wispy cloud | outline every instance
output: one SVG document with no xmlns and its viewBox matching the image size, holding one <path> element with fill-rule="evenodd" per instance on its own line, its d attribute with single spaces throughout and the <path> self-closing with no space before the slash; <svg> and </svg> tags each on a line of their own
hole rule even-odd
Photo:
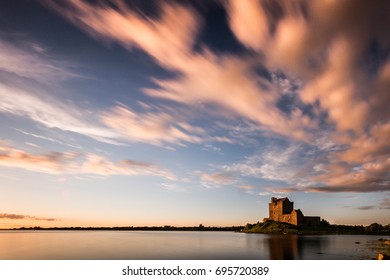
<svg viewBox="0 0 390 280">
<path fill-rule="evenodd" d="M 159 19 L 143 17 L 135 13 L 120 0 L 120 10 L 107 5 L 93 5 L 84 1 L 61 3 L 57 1 L 47 1 L 48 5 L 94 36 L 118 43 L 130 50 L 134 47 L 138 47 L 153 57 L 161 66 L 179 73 L 179 78 L 168 80 L 154 80 L 158 88 L 152 89 L 144 89 L 145 93 L 151 96 L 175 101 L 187 105 L 191 105 L 200 102 L 216 105 L 232 114 L 247 118 L 257 124 L 259 128 L 269 130 L 276 133 L 301 139 L 307 139 L 308 135 L 305 131 L 315 125 L 302 111 L 297 108 L 290 114 L 286 114 L 277 107 L 278 95 L 267 80 L 256 75 L 253 66 L 253 58 L 243 58 L 216 54 L 204 47 L 201 52 L 193 53 L 193 48 L 200 23 L 199 17 L 195 11 L 187 6 L 163 3 L 160 8 L 161 12 Z"/>
<path fill-rule="evenodd" d="M 184 187 L 184 186 L 172 183 L 162 183 L 161 186 L 163 189 L 167 191 L 180 193 L 187 192 L 188 190 L 188 188 Z"/>
<path fill-rule="evenodd" d="M 4 213 L 0 213 L 0 219 L 5 219 L 20 220 L 25 219 L 29 220 L 42 221 L 47 221 L 51 222 L 54 221 L 58 221 L 58 219 L 50 218 L 39 217 L 27 215 L 13 214 Z"/>
<path fill-rule="evenodd" d="M 267 196 L 271 195 L 271 192 L 265 190 L 269 189 L 268 188 L 256 186 L 247 185 L 243 185 L 238 187 L 246 193 L 252 195 Z"/>
<path fill-rule="evenodd" d="M 232 30 L 235 35 L 245 46 L 254 50 L 261 50 L 267 42 L 270 36 L 269 33 L 269 28 L 267 18 L 267 14 L 261 7 L 260 1 L 236 1 L 232 0 L 230 1 L 226 1 L 225 4 L 228 13 L 229 19 L 229 23 Z"/>
<path fill-rule="evenodd" d="M 318 175 L 316 179 L 320 182 L 322 182 L 322 186 L 314 188 L 311 191 L 338 192 L 365 192 L 386 191 L 390 191 L 390 175 L 388 171 L 390 167 L 390 158 L 385 159 L 380 159 L 357 165 L 333 164 L 328 165 L 329 170 L 322 174 Z"/>
<path fill-rule="evenodd" d="M 364 192 L 389 190 L 388 183 L 389 179 L 387 174 L 380 171 L 385 166 L 389 155 L 389 122 L 388 99 L 390 68 L 388 60 L 376 61 L 372 62 L 369 57 L 374 51 L 370 49 L 374 40 L 379 43 L 382 52 L 388 50 L 390 43 L 383 27 L 390 23 L 388 17 L 384 17 L 383 10 L 389 7 L 387 3 L 373 6 L 365 1 L 292 1 L 278 2 L 260 1 L 225 1 L 225 5 L 228 13 L 231 30 L 242 44 L 264 56 L 265 65 L 271 68 L 277 68 L 301 78 L 301 87 L 296 93 L 302 103 L 312 106 L 314 116 L 325 121 L 328 129 L 334 127 L 325 138 L 316 140 L 328 153 L 322 176 L 311 179 L 323 187 L 303 189 L 307 191 L 349 191 Z M 366 61 L 376 64 L 375 69 L 367 67 Z M 376 166 L 377 170 L 374 174 L 370 166 Z M 261 24 L 261 28 L 251 31 L 254 27 Z M 331 150 L 338 147 L 337 152 Z M 298 191 L 303 188 L 293 188 Z"/>
<path fill-rule="evenodd" d="M 46 84 L 51 84 L 71 78 L 79 77 L 78 75 L 64 67 L 67 63 L 63 61 L 59 61 L 47 55 L 43 47 L 35 43 L 26 44 L 25 42 L 23 47 L 14 43 L 12 44 L 6 41 L 0 39 L 0 71 L 20 77 L 27 78 Z"/>
<path fill-rule="evenodd" d="M 188 6 L 186 7 L 179 5 L 162 3 L 160 7 L 161 12 L 157 20 L 137 13 L 132 10 L 121 0 L 117 1 L 111 5 L 101 4 L 93 5 L 86 1 L 51 1 L 47 0 L 42 2 L 94 36 L 107 41 L 115 41 L 121 44 L 126 48 L 130 50 L 135 47 L 141 48 L 158 61 L 162 65 L 169 68 L 177 68 L 176 65 L 180 60 L 184 59 L 194 44 L 199 25 L 197 13 Z M 116 3 L 118 7 L 114 7 Z"/>
<path fill-rule="evenodd" d="M 75 132 L 92 138 L 99 141 L 114 144 L 119 144 L 115 139 L 120 137 L 109 129 L 101 124 L 97 123 L 93 120 L 96 116 L 86 114 L 85 111 L 68 101 L 61 100 L 59 97 L 55 97 L 50 91 L 57 86 L 59 86 L 59 82 L 80 76 L 66 68 L 67 63 L 50 57 L 42 47 L 36 44 L 22 47 L 15 43 L 11 43 L 0 39 L 0 47 L 2 50 L 0 54 L 0 70 L 2 75 L 0 75 L 0 113 L 5 113 L 20 117 L 26 118 L 50 128 L 57 128 L 63 131 Z M 53 139 L 46 138 L 46 140 L 53 141 Z M 38 135 L 30 135 L 36 137 Z"/>
<path fill-rule="evenodd" d="M 83 154 L 71 152 L 53 152 L 45 154 L 31 154 L 25 151 L 4 145 L 0 147 L 0 165 L 7 167 L 24 169 L 30 171 L 51 174 L 93 175 L 106 176 L 122 175 L 127 176 L 159 176 L 169 180 L 176 180 L 176 176 L 168 171 L 146 162 L 127 159 L 116 162 L 114 162 L 105 157 L 91 153 Z"/>
<path fill-rule="evenodd" d="M 176 74 L 171 80 L 154 79 L 156 87 L 143 89 L 144 93 L 157 99 L 170 100 L 189 108 L 195 104 L 203 103 L 218 110 L 206 110 L 205 114 L 231 119 L 239 117 L 267 136 L 279 136 L 302 143 L 305 149 L 265 152 L 221 169 L 238 173 L 242 176 L 250 176 L 272 181 L 282 181 L 296 191 L 355 192 L 389 191 L 388 159 L 390 154 L 390 129 L 388 103 L 390 60 L 379 61 L 370 69 L 365 62 L 372 53 L 372 42 L 376 42 L 380 51 L 388 51 L 390 44 L 387 33 L 381 31 L 390 21 L 383 13 L 389 6 L 385 2 L 375 5 L 362 1 L 223 1 L 227 12 L 229 25 L 237 40 L 251 52 L 247 56 L 217 53 L 203 45 L 199 48 L 194 48 L 202 22 L 200 15 L 191 6 L 164 2 L 159 7 L 157 16 L 152 18 L 133 11 L 122 0 L 110 5 L 102 3 L 95 4 L 85 1 L 70 2 L 43 1 L 50 7 L 93 36 L 103 41 L 118 43 L 130 51 L 134 48 L 139 48 L 151 56 L 159 66 Z M 142 114 L 139 123 L 135 122 L 135 112 L 129 108 L 117 107 L 103 115 L 102 121 L 115 133 L 130 141 L 146 141 L 156 145 L 164 143 L 203 143 L 204 139 L 202 133 L 189 130 L 195 128 L 188 120 L 180 120 L 181 124 L 173 122 L 172 115 L 162 112 L 150 112 Z M 300 152 L 306 155 L 311 152 L 316 153 L 314 157 L 298 160 Z M 271 77 L 266 77 L 255 71 L 260 68 L 267 70 Z M 216 183 L 219 179 L 205 176 L 204 180 Z M 288 108 L 284 108 L 286 98 L 291 101 Z M 162 135 L 161 130 L 170 131 L 169 135 Z M 107 140 L 107 135 L 93 135 Z"/>
<path fill-rule="evenodd" d="M 198 174 L 200 178 L 201 184 L 207 188 L 214 188 L 219 187 L 225 185 L 230 185 L 232 184 L 237 180 L 232 172 L 215 172 L 211 173 L 199 172 Z"/>
<path fill-rule="evenodd" d="M 86 117 L 82 111 L 72 104 L 65 104 L 53 98 L 49 98 L 47 94 L 45 98 L 39 97 L 40 93 L 36 95 L 31 94 L 31 90 L 29 91 L 19 88 L 0 84 L 0 112 L 1 112 L 28 118 L 49 128 L 57 128 L 66 131 L 75 132 L 96 139 L 96 140 L 113 144 L 119 143 L 113 139 L 120 138 L 115 132 L 101 125 L 97 124 L 94 125 L 93 116 Z"/>
<path fill-rule="evenodd" d="M 64 102 L 49 92 L 52 88 L 48 89 L 39 83 L 47 83 L 43 79 L 47 79 L 54 83 L 61 79 L 67 79 L 77 76 L 64 68 L 60 68 L 50 59 L 42 55 L 43 49 L 35 54 L 23 49 L 9 43 L 0 42 L 0 45 L 5 45 L 5 53 L 1 54 L 12 58 L 12 62 L 4 61 L 0 66 L 2 71 L 13 74 L 22 78 L 29 78 L 18 80 L 5 78 L 0 84 L 0 112 L 26 118 L 50 128 L 55 128 L 65 131 L 74 132 L 94 139 L 98 141 L 122 146 L 123 142 L 142 142 L 160 146 L 168 144 L 184 145 L 184 143 L 200 143 L 205 141 L 218 142 L 232 142 L 227 137 L 213 136 L 202 128 L 194 126 L 187 122 L 183 114 L 175 113 L 175 110 L 162 110 L 154 106 L 148 106 L 145 113 L 136 112 L 129 108 L 121 105 L 101 111 L 89 109 L 88 112 L 69 101 Z M 38 138 L 61 144 L 70 145 L 63 142 L 44 135 L 39 135 L 20 131 L 23 133 Z M 171 17 L 178 15 L 172 15 L 171 9 L 166 16 Z M 6 54 L 13 49 L 16 55 Z M 33 71 L 30 65 L 34 65 L 38 68 Z M 172 23 L 168 20 L 166 21 L 170 28 Z M 167 26 L 164 30 L 171 30 Z M 156 36 L 162 35 L 156 32 Z M 161 52 L 156 49 L 157 54 Z M 19 65 L 15 69 L 14 65 Z M 182 38 L 183 34 L 178 36 Z"/>
<path fill-rule="evenodd" d="M 385 198 L 380 202 L 379 207 L 381 209 L 390 209 L 390 198 Z"/>
<path fill-rule="evenodd" d="M 66 145 L 73 148 L 82 148 L 76 144 L 65 142 L 54 138 L 29 132 L 19 129 L 15 128 L 15 130 L 25 135 L 33 137 L 39 139 L 45 140 L 50 142 L 57 143 L 62 145 Z"/>
<path fill-rule="evenodd" d="M 251 177 L 275 181 L 281 181 L 290 184 L 298 184 L 303 185 L 307 184 L 308 178 L 299 177 L 299 173 L 301 173 L 305 165 L 301 163 L 304 161 L 304 153 L 306 153 L 305 149 L 297 145 L 292 144 L 288 147 L 284 148 L 272 145 L 267 146 L 264 150 L 246 158 L 243 161 L 228 165 L 223 166 L 223 169 L 232 172 L 236 172 L 245 177 Z"/>
<path fill-rule="evenodd" d="M 244 186 L 240 186 L 239 188 L 245 190 L 249 190 L 247 191 L 255 189 L 257 187 L 246 185 L 242 185 Z"/>
<path fill-rule="evenodd" d="M 75 153 L 70 152 L 68 153 L 57 153 L 55 152 L 43 155 L 34 155 L 24 151 L 8 146 L 1 145 L 0 148 L 0 165 L 8 167 L 15 167 L 30 170 L 37 172 L 50 173 L 60 173 L 64 171 L 64 165 L 71 160 L 74 160 L 79 156 Z"/>
<path fill-rule="evenodd" d="M 230 56 L 218 56 L 206 50 L 203 54 L 198 54 L 190 56 L 180 67 L 182 75 L 179 79 L 171 80 L 154 80 L 159 88 L 155 89 L 145 89 L 144 92 L 153 97 L 173 100 L 183 104 L 192 105 L 198 102 L 203 102 L 220 107 L 231 116 L 237 116 L 242 117 L 256 123 L 258 130 L 265 130 L 286 136 L 301 139 L 305 137 L 309 137 L 305 130 L 315 125 L 314 123 L 297 108 L 290 114 L 285 113 L 277 107 L 278 95 L 273 86 L 265 78 L 255 76 L 249 62 L 244 59 Z M 267 90 L 262 89 L 258 84 L 263 84 Z"/>
<path fill-rule="evenodd" d="M 161 145 L 164 143 L 171 143 L 183 145 L 183 142 L 194 143 L 198 143 L 202 142 L 205 136 L 205 132 L 202 128 L 193 126 L 180 119 L 179 115 L 176 116 L 172 113 L 161 112 L 153 113 L 137 113 L 126 107 L 122 106 L 118 106 L 105 113 L 101 118 L 103 123 L 112 129 L 122 137 L 132 142 L 143 142 L 156 145 Z"/>
<path fill-rule="evenodd" d="M 362 210 L 371 210 L 377 208 L 374 206 L 358 206 L 360 207 L 356 207 L 353 209 Z"/>
<path fill-rule="evenodd" d="M 328 186 L 328 185 L 316 187 L 291 187 L 277 189 L 280 191 L 285 193 L 298 192 L 313 192 L 336 193 L 360 193 L 379 192 L 383 192 L 390 191 L 390 186 L 388 183 L 384 184 L 380 182 L 375 182 L 377 183 L 373 183 L 366 185 L 367 184 L 360 185 L 362 184 L 342 185 L 332 185 Z"/>
</svg>

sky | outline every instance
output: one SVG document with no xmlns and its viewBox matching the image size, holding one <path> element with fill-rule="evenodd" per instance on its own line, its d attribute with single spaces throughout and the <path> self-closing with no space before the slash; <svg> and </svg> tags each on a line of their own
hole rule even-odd
<svg viewBox="0 0 390 280">
<path fill-rule="evenodd" d="M 232 0 L 198 1 L 97 1 L 17 0 L 0 2 L 0 228 L 82 226 L 198 226 L 225 226 L 255 223 L 268 216 L 268 203 L 272 197 L 288 197 L 306 215 L 320 216 L 332 223 L 366 225 L 374 222 L 390 224 L 390 64 L 390 1 L 331 0 L 311 1 Z"/>
</svg>

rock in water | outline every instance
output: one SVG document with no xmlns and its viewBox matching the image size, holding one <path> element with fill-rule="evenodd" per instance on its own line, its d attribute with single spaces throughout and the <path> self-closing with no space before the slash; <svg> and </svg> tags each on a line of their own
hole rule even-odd
<svg viewBox="0 0 390 280">
<path fill-rule="evenodd" d="M 378 260 L 390 260 L 390 256 L 385 254 L 379 254 L 378 256 Z"/>
</svg>

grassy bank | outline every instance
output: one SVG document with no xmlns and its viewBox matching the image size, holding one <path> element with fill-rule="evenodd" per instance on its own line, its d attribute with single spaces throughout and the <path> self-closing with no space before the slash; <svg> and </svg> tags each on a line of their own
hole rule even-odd
<svg viewBox="0 0 390 280">
<path fill-rule="evenodd" d="M 390 229 L 389 225 L 385 226 L 375 223 L 368 226 L 358 226 L 336 225 L 330 225 L 327 221 L 323 220 L 319 226 L 296 226 L 286 223 L 272 221 L 268 221 L 263 223 L 251 224 L 247 224 L 242 231 L 246 233 L 256 233 L 279 234 L 347 234 L 370 235 L 390 235 Z"/>
</svg>

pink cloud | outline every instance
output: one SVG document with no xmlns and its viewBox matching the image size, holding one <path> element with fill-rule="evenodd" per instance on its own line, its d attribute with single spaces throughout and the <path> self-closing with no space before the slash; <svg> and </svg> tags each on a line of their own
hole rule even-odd
<svg viewBox="0 0 390 280">
<path fill-rule="evenodd" d="M 229 172 L 215 172 L 213 173 L 200 173 L 200 179 L 204 186 L 208 187 L 206 188 L 218 187 L 222 185 L 229 185 L 234 183 L 236 179 L 233 173 Z"/>
<path fill-rule="evenodd" d="M 64 171 L 64 166 L 68 161 L 75 160 L 78 155 L 74 153 L 51 153 L 43 155 L 36 155 L 30 154 L 22 150 L 16 149 L 12 147 L 2 145 L 4 146 L 0 146 L 0 165 L 8 167 L 22 168 L 30 170 L 37 172 L 48 173 L 60 173 Z"/>
<path fill-rule="evenodd" d="M 379 123 L 373 126 L 365 133 L 363 133 L 357 137 L 343 139 L 346 145 L 347 143 L 350 148 L 345 151 L 337 155 L 338 158 L 344 161 L 352 163 L 367 162 L 377 159 L 385 158 L 390 155 L 389 149 L 390 137 L 390 122 L 384 123 L 383 124 Z"/>
<path fill-rule="evenodd" d="M 329 115 L 330 120 L 336 124 L 338 129 L 342 131 L 353 130 L 360 133 L 366 125 L 369 109 L 368 104 L 359 93 L 359 83 L 356 79 L 358 75 L 355 69 L 355 58 L 351 53 L 350 49 L 353 47 L 350 42 L 343 38 L 337 38 L 330 47 L 329 52 L 328 60 L 324 67 L 324 70 L 306 84 L 301 93 L 302 101 L 309 103 L 314 103 L 318 100 L 320 105 Z"/>
</svg>

